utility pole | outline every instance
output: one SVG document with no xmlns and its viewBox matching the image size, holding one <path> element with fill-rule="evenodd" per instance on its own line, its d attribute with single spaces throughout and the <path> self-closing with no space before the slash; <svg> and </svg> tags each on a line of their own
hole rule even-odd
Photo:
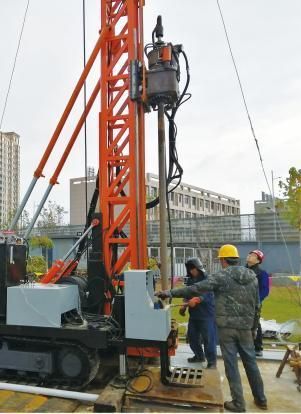
<svg viewBox="0 0 301 414">
<path fill-rule="evenodd" d="M 272 203 L 273 219 L 274 237 L 274 241 L 278 240 L 277 239 L 277 235 L 276 218 L 276 209 L 275 202 L 274 185 L 274 177 L 273 170 L 271 171 L 272 187 Z"/>
<path fill-rule="evenodd" d="M 277 238 L 277 215 L 275 199 L 274 186 L 274 181 L 277 179 L 281 178 L 280 176 L 276 177 L 274 177 L 274 174 L 272 169 L 271 173 L 272 189 L 272 205 L 273 217 L 274 235 L 274 239 L 276 242 Z"/>
</svg>

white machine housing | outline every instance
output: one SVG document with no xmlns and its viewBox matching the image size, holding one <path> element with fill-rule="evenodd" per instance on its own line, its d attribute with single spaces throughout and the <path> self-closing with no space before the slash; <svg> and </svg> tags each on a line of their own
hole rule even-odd
<svg viewBox="0 0 301 414">
<path fill-rule="evenodd" d="M 6 321 L 7 325 L 35 326 L 42 327 L 61 327 L 61 315 L 74 309 L 78 310 L 80 306 L 79 301 L 79 297 L 78 286 L 74 285 L 68 285 L 46 284 L 36 283 L 34 284 L 28 284 L 10 287 L 7 288 L 7 312 Z"/>
<path fill-rule="evenodd" d="M 162 309 L 155 309 L 155 303 L 157 301 L 154 295 L 153 276 L 153 272 L 149 270 L 132 270 L 124 272 L 125 292 L 125 337 L 128 339 L 155 340 L 156 341 L 166 341 L 171 330 L 170 306 L 169 305 Z"/>
</svg>

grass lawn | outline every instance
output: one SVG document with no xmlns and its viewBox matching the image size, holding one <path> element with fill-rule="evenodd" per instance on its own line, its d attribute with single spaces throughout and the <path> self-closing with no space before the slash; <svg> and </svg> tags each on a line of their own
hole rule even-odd
<svg viewBox="0 0 301 414">
<path fill-rule="evenodd" d="M 280 323 L 287 321 L 291 319 L 301 319 L 301 306 L 298 302 L 297 287 L 276 287 L 271 288 L 269 296 L 264 300 L 262 310 L 262 316 L 265 320 L 274 319 Z"/>
<path fill-rule="evenodd" d="M 297 291 L 295 287 L 276 287 L 271 288 L 269 296 L 264 300 L 261 316 L 266 320 L 274 319 L 280 323 L 287 321 L 291 319 L 301 319 L 301 305 L 298 304 L 298 300 Z M 179 307 L 172 307 L 172 317 L 180 324 L 179 329 L 179 337 L 185 336 L 186 328 L 185 326 L 181 325 L 188 321 L 188 311 L 186 311 L 185 317 L 179 316 Z M 178 298 L 174 298 L 172 302 L 173 305 L 180 304 L 182 303 L 182 299 Z"/>
</svg>

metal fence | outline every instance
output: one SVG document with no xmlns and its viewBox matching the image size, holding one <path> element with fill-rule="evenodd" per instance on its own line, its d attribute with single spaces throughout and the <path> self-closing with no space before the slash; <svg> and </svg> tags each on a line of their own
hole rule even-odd
<svg viewBox="0 0 301 414">
<path fill-rule="evenodd" d="M 233 216 L 209 216 L 196 218 L 176 219 L 171 219 L 172 235 L 174 244 L 191 244 L 203 246 L 207 245 L 211 246 L 229 242 L 236 243 L 240 242 L 271 241 L 283 242 L 283 238 L 287 241 L 299 241 L 299 232 L 278 216 L 273 214 L 268 213 L 266 214 L 253 214 Z M 78 226 L 70 225 L 50 228 L 35 228 L 32 233 L 33 235 L 42 234 L 47 234 L 50 238 L 65 237 L 78 237 L 82 234 L 84 226 Z M 160 241 L 159 237 L 160 231 L 158 221 L 147 221 L 148 245 L 158 244 Z M 129 234 L 129 227 L 124 230 Z M 169 223 L 166 223 L 167 228 Z"/>
<path fill-rule="evenodd" d="M 288 223 L 281 218 L 272 214 L 250 215 L 207 217 L 203 217 L 191 219 L 176 219 L 172 220 L 172 235 L 174 243 L 191 243 L 201 245 L 219 245 L 224 243 L 253 242 L 257 241 L 262 242 L 272 241 L 279 242 L 283 242 L 283 238 L 287 241 L 299 241 L 299 232 Z M 159 222 L 151 221 L 148 224 L 148 244 L 159 243 Z"/>
<path fill-rule="evenodd" d="M 265 266 L 271 273 L 284 273 L 297 274 L 300 270 L 300 245 L 298 232 L 281 219 L 270 214 L 262 215 L 248 215 L 217 217 L 203 217 L 196 219 L 172 219 L 172 232 L 174 251 L 174 263 L 175 275 L 181 276 L 185 275 L 185 262 L 188 257 L 196 256 L 201 258 L 207 270 L 211 272 L 216 271 L 219 264 L 215 259 L 217 255 L 217 250 L 221 244 L 230 243 L 236 244 L 240 252 L 241 257 L 246 257 L 247 253 L 256 248 L 262 249 L 266 255 Z M 35 228 L 32 235 L 48 235 L 54 242 L 54 247 L 51 253 L 53 260 L 63 257 L 83 231 L 84 226 L 63 226 L 52 228 Z M 154 220 L 147 223 L 148 229 L 148 257 L 160 257 L 159 222 Z M 81 265 L 86 266 L 85 258 Z M 170 248 L 167 253 L 170 259 Z M 284 245 L 284 240 L 289 243 Z"/>
</svg>

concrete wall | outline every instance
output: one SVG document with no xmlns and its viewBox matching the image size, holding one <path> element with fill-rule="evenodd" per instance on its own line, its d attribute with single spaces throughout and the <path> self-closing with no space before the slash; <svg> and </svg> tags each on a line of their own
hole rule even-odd
<svg viewBox="0 0 301 414">
<path fill-rule="evenodd" d="M 280 273 L 299 274 L 300 261 L 299 256 L 299 243 L 295 242 L 291 242 L 287 243 L 287 251 L 283 243 L 273 242 L 261 243 L 244 242 L 236 244 L 239 250 L 243 264 L 247 255 L 251 250 L 260 249 L 264 252 L 265 258 L 263 266 L 268 273 Z M 53 260 L 61 258 L 66 254 L 69 249 L 73 246 L 77 239 L 72 237 L 68 238 L 53 238 L 54 245 L 53 252 Z M 187 249 L 193 248 L 193 254 L 198 254 L 199 246 L 187 245 L 183 247 L 183 251 L 185 251 L 184 247 Z M 177 255 L 175 254 L 177 267 L 180 265 L 181 259 L 179 256 L 179 247 L 177 247 Z M 33 255 L 41 254 L 41 250 L 36 249 L 29 253 Z M 86 259 L 83 259 L 79 267 L 81 268 L 86 267 Z M 187 257 L 183 257 L 182 262 L 184 263 Z M 215 252 L 218 249 L 214 249 Z"/>
</svg>

